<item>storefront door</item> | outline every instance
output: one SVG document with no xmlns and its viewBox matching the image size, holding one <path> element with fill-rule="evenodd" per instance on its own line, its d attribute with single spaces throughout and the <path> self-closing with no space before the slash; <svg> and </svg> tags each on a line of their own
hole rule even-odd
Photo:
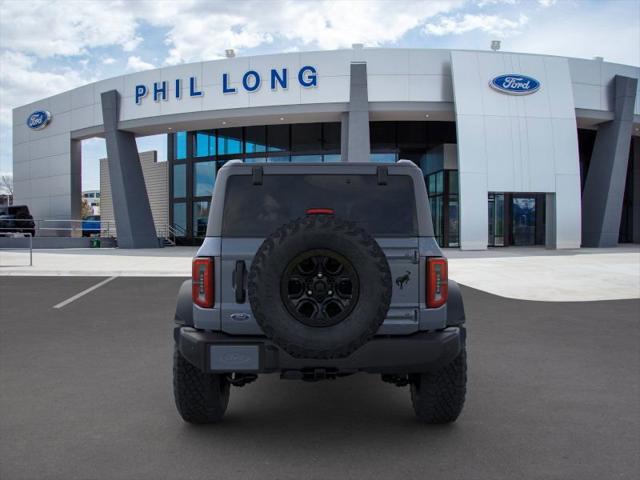
<svg viewBox="0 0 640 480">
<path fill-rule="evenodd" d="M 536 241 L 536 198 L 529 196 L 514 196 L 512 199 L 512 233 L 513 245 L 522 246 L 535 245 Z"/>
</svg>

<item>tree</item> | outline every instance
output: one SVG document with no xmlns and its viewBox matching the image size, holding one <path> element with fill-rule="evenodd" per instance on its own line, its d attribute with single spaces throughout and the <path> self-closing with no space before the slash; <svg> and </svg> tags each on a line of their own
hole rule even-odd
<svg viewBox="0 0 640 480">
<path fill-rule="evenodd" d="M 4 193 L 12 197 L 14 193 L 13 176 L 7 174 L 3 174 L 0 178 L 0 190 L 2 190 L 0 193 Z"/>
<path fill-rule="evenodd" d="M 83 199 L 82 201 L 81 214 L 81 218 L 85 218 L 88 216 L 93 214 L 92 208 L 86 199 Z"/>
</svg>

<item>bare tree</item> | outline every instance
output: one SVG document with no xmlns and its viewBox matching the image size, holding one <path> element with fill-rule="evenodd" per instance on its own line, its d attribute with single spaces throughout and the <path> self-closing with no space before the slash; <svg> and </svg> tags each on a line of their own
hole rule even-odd
<svg viewBox="0 0 640 480">
<path fill-rule="evenodd" d="M 5 193 L 11 196 L 14 194 L 13 177 L 12 175 L 2 175 L 0 178 L 0 189 L 4 192 L 0 192 L 1 193 Z"/>
<path fill-rule="evenodd" d="M 92 208 L 86 199 L 82 199 L 81 214 L 81 218 L 85 218 L 90 215 L 92 215 L 93 211 Z"/>
</svg>

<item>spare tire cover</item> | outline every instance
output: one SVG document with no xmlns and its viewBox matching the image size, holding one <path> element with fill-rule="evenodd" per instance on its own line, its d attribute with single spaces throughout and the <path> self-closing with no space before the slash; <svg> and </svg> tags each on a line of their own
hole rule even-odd
<svg viewBox="0 0 640 480">
<path fill-rule="evenodd" d="M 354 223 L 329 215 L 310 215 L 281 226 L 262 243 L 255 256 L 249 273 L 248 292 L 253 314 L 266 336 L 292 355 L 299 358 L 337 358 L 347 356 L 368 341 L 376 333 L 386 316 L 391 301 L 392 289 L 390 269 L 384 253 L 373 237 Z"/>
</svg>

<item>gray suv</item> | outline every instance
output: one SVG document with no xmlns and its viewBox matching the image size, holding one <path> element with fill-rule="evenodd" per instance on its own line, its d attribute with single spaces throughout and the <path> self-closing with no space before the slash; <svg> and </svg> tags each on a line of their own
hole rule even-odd
<svg viewBox="0 0 640 480">
<path fill-rule="evenodd" d="M 230 386 L 243 386 L 264 373 L 279 373 L 281 378 L 313 381 L 338 378 L 360 372 L 380 374 L 383 381 L 409 387 L 416 416 L 427 423 L 453 423 L 462 410 L 466 389 L 465 315 L 459 286 L 447 278 L 447 262 L 435 241 L 426 188 L 420 168 L 408 160 L 392 164 L 358 163 L 314 164 L 250 164 L 232 160 L 218 172 L 204 243 L 193 260 L 192 280 L 186 280 L 180 289 L 175 317 L 174 390 L 177 409 L 184 420 L 191 423 L 214 423 L 222 419 L 228 405 Z"/>
</svg>

